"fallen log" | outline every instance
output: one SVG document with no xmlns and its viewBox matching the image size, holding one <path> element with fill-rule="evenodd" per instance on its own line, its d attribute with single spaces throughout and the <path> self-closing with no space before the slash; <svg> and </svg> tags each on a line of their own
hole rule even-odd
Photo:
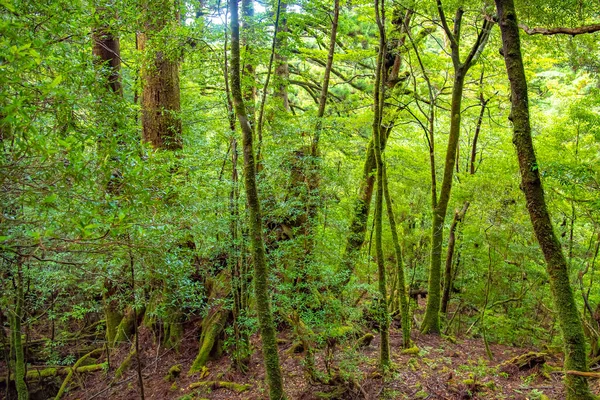
<svg viewBox="0 0 600 400">
<path fill-rule="evenodd" d="M 190 390 L 201 388 L 219 389 L 222 388 L 231 390 L 236 392 L 241 393 L 250 389 L 253 386 L 249 384 L 240 384 L 232 382 L 224 381 L 201 381 L 190 384 L 187 389 Z"/>
</svg>

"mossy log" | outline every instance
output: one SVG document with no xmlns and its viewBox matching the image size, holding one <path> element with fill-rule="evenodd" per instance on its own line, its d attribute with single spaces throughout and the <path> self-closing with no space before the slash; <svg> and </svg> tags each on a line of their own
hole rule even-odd
<svg viewBox="0 0 600 400">
<path fill-rule="evenodd" d="M 71 367 L 58 392 L 55 397 L 55 400 L 59 400 L 62 396 L 66 390 L 75 372 L 88 358 L 92 358 L 101 355 L 103 350 L 104 349 L 100 348 L 91 351 L 83 356 Z"/>
<path fill-rule="evenodd" d="M 60 376 L 66 376 L 72 371 L 72 367 L 49 367 L 51 368 L 28 370 L 26 377 L 26 382 L 33 382 L 41 380 L 45 378 Z M 95 364 L 83 366 L 76 368 L 75 371 L 77 373 L 89 373 L 99 371 L 105 368 L 106 364 L 102 363 L 103 364 Z M 6 383 L 6 377 L 0 377 L 0 383 Z M 11 374 L 10 379 L 12 381 L 14 381 L 14 374 Z"/>
<path fill-rule="evenodd" d="M 222 308 L 209 315 L 202 323 L 202 333 L 200 339 L 200 344 L 198 354 L 191 367 L 190 366 L 189 374 L 195 373 L 201 370 L 211 358 L 214 353 L 215 346 L 218 346 L 218 337 L 225 327 L 225 326 L 230 314 L 230 310 Z"/>
<path fill-rule="evenodd" d="M 374 338 L 374 335 L 371 333 L 366 333 L 366 334 L 360 337 L 357 342 L 357 346 L 362 348 L 363 347 L 368 347 Z"/>
<path fill-rule="evenodd" d="M 543 365 L 546 361 L 547 353 L 539 352 L 530 352 L 514 357 L 506 361 L 499 365 L 500 370 L 505 370 L 510 369 L 516 367 L 520 370 L 528 370 L 538 365 Z"/>
<path fill-rule="evenodd" d="M 188 390 L 192 390 L 200 388 L 220 389 L 222 388 L 231 390 L 236 392 L 241 393 L 250 389 L 253 386 L 249 384 L 239 384 L 234 382 L 222 381 L 201 381 L 190 384 L 188 387 Z"/>
</svg>

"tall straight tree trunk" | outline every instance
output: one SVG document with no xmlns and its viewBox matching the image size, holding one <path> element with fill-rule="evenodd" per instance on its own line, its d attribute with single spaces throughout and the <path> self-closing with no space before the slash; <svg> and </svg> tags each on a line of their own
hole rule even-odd
<svg viewBox="0 0 600 400">
<path fill-rule="evenodd" d="M 244 177 L 250 224 L 250 232 L 254 265 L 254 279 L 255 299 L 261 337 L 262 351 L 271 400 L 280 400 L 285 398 L 283 383 L 279 360 L 275 329 L 270 304 L 268 282 L 268 274 L 262 228 L 262 219 L 256 181 L 256 166 L 254 157 L 252 128 L 247 116 L 242 93 L 240 74 L 240 38 L 238 14 L 238 0 L 230 0 L 232 42 L 231 43 L 231 88 L 235 112 L 242 131 L 243 141 Z"/>
<path fill-rule="evenodd" d="M 114 12 L 111 12 L 109 5 L 104 0 L 96 1 L 96 7 L 95 12 L 97 16 L 94 20 L 99 22 L 92 29 L 92 38 L 93 44 L 92 51 L 96 68 L 102 73 L 106 73 L 106 88 L 118 96 L 123 97 L 123 92 L 120 74 L 121 65 L 120 52 L 120 43 L 119 38 L 112 30 L 110 24 L 115 18 Z M 119 309 L 118 301 L 112 297 L 116 294 L 117 289 L 111 279 L 107 277 L 104 282 L 104 287 L 103 296 L 107 345 L 109 346 L 114 342 L 118 326 L 122 319 L 123 315 Z M 108 173 L 112 176 L 107 178 L 106 190 L 110 193 L 117 193 L 120 184 L 111 177 L 119 174 L 113 174 L 111 169 Z M 101 154 L 99 158 L 104 158 L 105 154 Z M 102 147 L 102 140 L 99 145 Z M 104 151 L 100 149 L 100 153 Z"/>
<path fill-rule="evenodd" d="M 492 25 L 490 21 L 485 21 L 474 44 L 464 62 L 460 61 L 460 49 L 459 45 L 461 24 L 463 11 L 460 7 L 457 11 L 454 20 L 453 30 L 448 26 L 442 5 L 441 0 L 437 0 L 438 10 L 443 27 L 451 47 L 451 55 L 454 67 L 454 78 L 451 105 L 451 121 L 441 190 L 438 199 L 434 192 L 432 198 L 433 218 L 431 238 L 431 250 L 427 305 L 421 329 L 423 333 L 440 333 L 439 315 L 441 300 L 441 261 L 443 242 L 443 235 L 444 223 L 451 192 L 461 125 L 461 107 L 465 78 L 470 68 L 476 61 L 486 45 Z"/>
<path fill-rule="evenodd" d="M 377 167 L 376 177 L 377 183 L 374 222 L 376 255 L 378 271 L 378 285 L 379 289 L 378 310 L 380 337 L 380 368 L 385 371 L 390 366 L 389 329 L 389 317 L 387 301 L 386 273 L 382 239 L 383 191 L 384 168 L 381 145 L 381 127 L 384 98 L 384 83 L 383 74 L 386 41 L 385 32 L 385 5 L 384 1 L 375 0 L 374 3 L 376 19 L 379 33 L 379 49 L 377 59 L 373 101 L 374 107 L 374 113 L 372 127 L 375 158 Z"/>
<path fill-rule="evenodd" d="M 175 3 L 171 0 L 145 0 L 142 5 L 142 11 L 144 22 L 144 32 L 138 34 L 138 48 L 145 53 L 141 70 L 142 88 L 142 95 L 141 99 L 143 139 L 157 149 L 177 150 L 182 148 L 182 125 L 180 115 L 179 58 L 173 51 L 168 49 L 168 43 L 163 42 L 168 36 L 163 33 L 177 23 L 178 10 L 175 9 Z"/>
<path fill-rule="evenodd" d="M 12 322 L 11 327 L 13 353 L 15 356 L 15 384 L 17 392 L 18 400 L 29 400 L 29 394 L 25 380 L 26 374 L 26 368 L 24 348 L 22 341 L 22 328 L 23 308 L 24 300 L 22 260 L 20 257 L 18 263 L 18 267 L 16 283 L 16 293 L 14 313 L 11 318 Z"/>
<path fill-rule="evenodd" d="M 528 103 L 527 83 L 523 63 L 520 44 L 519 29 L 513 0 L 496 0 L 500 29 L 502 34 L 503 52 L 511 89 L 511 119 L 513 123 L 513 142 L 516 148 L 521 176 L 521 187 L 524 192 L 528 210 L 534 231 L 546 261 L 551 290 L 556 309 L 564 343 L 564 367 L 566 371 L 565 381 L 567 400 L 586 400 L 596 398 L 590 393 L 586 377 L 569 374 L 569 370 L 587 372 L 586 344 L 582 324 L 569 280 L 567 264 L 560 243 L 555 234 L 547 207 L 532 139 Z"/>
<path fill-rule="evenodd" d="M 289 78 L 289 66 L 285 48 L 288 41 L 286 36 L 289 30 L 287 24 L 287 1 L 281 0 L 278 3 L 279 9 L 279 23 L 276 32 L 276 50 L 274 55 L 275 59 L 275 89 L 274 96 L 281 100 L 279 105 L 283 111 L 289 111 L 290 109 L 289 97 L 287 89 Z"/>
</svg>

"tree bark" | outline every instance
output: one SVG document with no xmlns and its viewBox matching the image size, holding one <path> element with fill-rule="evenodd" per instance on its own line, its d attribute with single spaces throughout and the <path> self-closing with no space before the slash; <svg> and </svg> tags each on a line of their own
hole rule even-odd
<svg viewBox="0 0 600 400">
<path fill-rule="evenodd" d="M 376 20 L 379 32 L 379 49 L 377 59 L 377 66 L 373 97 L 374 113 L 372 127 L 375 158 L 377 167 L 376 174 L 377 185 L 374 216 L 375 244 L 378 273 L 378 285 L 379 289 L 378 310 L 380 336 L 381 340 L 380 347 L 380 368 L 384 371 L 390 366 L 389 331 L 389 315 L 387 305 L 387 298 L 386 275 L 382 238 L 383 192 L 383 181 L 384 167 L 382 155 L 380 132 L 382 117 L 383 100 L 384 96 L 383 62 L 385 55 L 385 2 L 381 0 L 381 8 L 379 0 L 374 0 Z"/>
<path fill-rule="evenodd" d="M 587 372 L 586 344 L 582 324 L 569 280 L 567 265 L 560 243 L 554 232 L 553 226 L 547 207 L 532 139 L 528 103 L 527 84 L 521 51 L 519 32 L 516 13 L 513 0 L 496 0 L 500 29 L 502 34 L 503 52 L 511 89 L 511 119 L 513 123 L 513 142 L 516 148 L 521 176 L 521 187 L 525 195 L 527 207 L 533 228 L 545 259 L 552 293 L 564 342 L 564 369 Z M 567 400 L 586 400 L 596 398 L 590 392 L 585 376 L 566 374 L 565 381 Z"/>
<path fill-rule="evenodd" d="M 143 139 L 157 149 L 177 150 L 182 148 L 182 125 L 180 115 L 179 57 L 166 50 L 167 46 L 159 41 L 165 36 L 160 33 L 176 23 L 177 12 L 172 1 L 168 0 L 151 1 L 147 0 L 142 4 L 142 10 L 144 21 L 144 32 L 138 34 L 138 49 L 145 52 L 141 70 L 142 90 L 141 104 L 142 108 L 142 117 Z"/>
<path fill-rule="evenodd" d="M 235 112 L 241 128 L 243 140 L 244 177 L 250 224 L 250 232 L 254 265 L 254 279 L 255 299 L 262 345 L 262 351 L 271 400 L 285 399 L 282 376 L 279 361 L 275 327 L 270 306 L 268 282 L 268 273 L 262 229 L 262 221 L 259 198 L 257 190 L 252 128 L 247 116 L 242 93 L 240 74 L 240 38 L 238 14 L 238 0 L 230 0 L 232 41 L 231 46 L 231 88 Z"/>
<path fill-rule="evenodd" d="M 92 28 L 92 39 L 93 43 L 92 52 L 95 58 L 94 63 L 99 68 L 106 68 L 107 87 L 115 94 L 122 96 L 123 92 L 120 75 L 121 63 L 119 38 L 112 30 L 110 26 L 106 21 L 111 20 L 111 14 L 107 6 L 98 4 L 95 11 L 98 21 L 105 22 L 97 25 Z"/>
<path fill-rule="evenodd" d="M 468 201 L 464 203 L 462 210 L 456 210 L 450 229 L 449 234 L 444 280 L 444 287 L 441 305 L 441 312 L 446 314 L 450 298 L 451 289 L 453 284 L 453 273 L 452 269 L 454 250 L 456 242 L 456 230 L 458 223 L 462 221 L 470 204 Z"/>
<path fill-rule="evenodd" d="M 279 23 L 276 28 L 277 35 L 276 35 L 275 68 L 275 97 L 281 100 L 280 105 L 283 111 L 289 111 L 290 109 L 289 97 L 287 89 L 289 77 L 289 68 L 287 56 L 285 54 L 285 47 L 288 39 L 284 36 L 288 33 L 287 18 L 287 1 L 283 0 L 278 1 L 279 11 Z"/>
</svg>

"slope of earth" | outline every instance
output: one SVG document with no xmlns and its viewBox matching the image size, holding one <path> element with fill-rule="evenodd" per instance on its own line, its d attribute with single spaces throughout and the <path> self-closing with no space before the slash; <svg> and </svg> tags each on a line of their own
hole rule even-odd
<svg viewBox="0 0 600 400">
<path fill-rule="evenodd" d="M 494 358 L 490 360 L 482 339 L 469 339 L 455 340 L 432 335 L 415 335 L 413 339 L 418 347 L 407 354 L 401 352 L 401 332 L 392 329 L 391 340 L 394 369 L 383 378 L 378 371 L 379 342 L 377 337 L 366 347 L 346 350 L 338 349 L 327 359 L 321 350 L 316 357 L 317 369 L 324 372 L 327 365 L 332 365 L 331 370 L 336 377 L 329 385 L 308 382 L 303 368 L 304 354 L 290 352 L 292 341 L 283 333 L 280 338 L 280 354 L 286 390 L 290 399 L 312 400 L 325 399 L 508 399 L 565 399 L 562 376 L 558 368 L 562 362 L 558 355 L 546 355 L 545 363 L 522 369 L 500 364 L 516 356 L 524 354 L 531 350 L 491 344 L 490 349 Z M 247 374 L 237 373 L 227 355 L 211 362 L 199 373 L 188 376 L 188 370 L 196 355 L 197 345 L 192 337 L 184 338 L 180 353 L 155 346 L 149 332 L 142 332 L 140 347 L 144 349 L 141 354 L 146 399 L 214 400 L 237 399 L 258 400 L 267 398 L 267 390 L 260 351 L 255 351 L 250 360 L 250 368 Z M 67 394 L 65 399 L 140 399 L 135 361 L 127 372 L 119 379 L 114 379 L 114 370 L 107 374 L 102 372 L 78 377 L 78 387 Z M 117 366 L 130 351 L 124 346 L 110 361 Z M 344 365 L 344 374 L 335 374 L 336 367 L 352 359 L 351 366 Z M 175 365 L 180 372 L 177 377 L 168 380 L 167 376 Z M 594 391 L 600 393 L 600 386 L 591 380 Z M 258 338 L 253 338 L 255 348 L 259 348 Z M 202 381 L 201 387 L 193 384 Z M 238 385 L 233 387 L 227 383 L 234 383 Z"/>
</svg>

